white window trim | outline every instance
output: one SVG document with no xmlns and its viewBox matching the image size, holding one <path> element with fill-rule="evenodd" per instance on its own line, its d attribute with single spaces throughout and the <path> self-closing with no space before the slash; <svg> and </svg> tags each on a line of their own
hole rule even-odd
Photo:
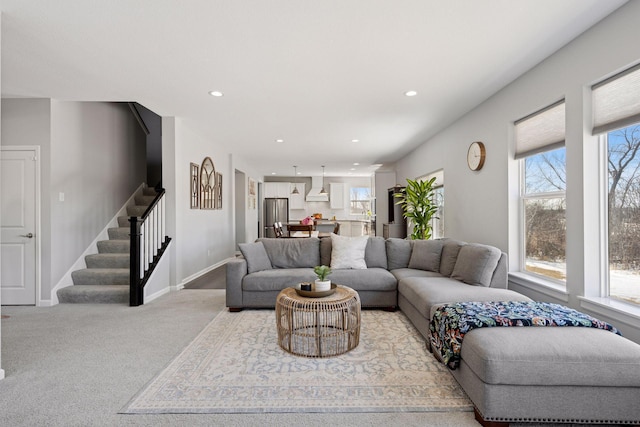
<svg viewBox="0 0 640 427">
<path fill-rule="evenodd" d="M 509 282 L 540 293 L 564 302 L 569 302 L 569 293 L 565 285 L 544 277 L 543 276 L 528 272 L 510 272 L 508 275 Z"/>
<path fill-rule="evenodd" d="M 525 201 L 530 199 L 555 198 L 566 198 L 566 190 L 562 191 L 538 193 L 525 194 L 525 182 L 526 166 L 525 168 L 526 156 L 517 160 L 519 163 L 519 199 L 518 203 L 519 229 L 519 248 L 518 273 L 509 273 L 516 278 L 521 278 L 513 282 L 532 289 L 541 291 L 546 288 L 553 290 L 561 289 L 566 291 L 566 282 L 547 277 L 539 274 L 530 272 L 526 270 L 526 249 L 525 226 Z M 558 297 L 563 300 L 565 297 L 552 294 L 550 296 Z"/>
</svg>

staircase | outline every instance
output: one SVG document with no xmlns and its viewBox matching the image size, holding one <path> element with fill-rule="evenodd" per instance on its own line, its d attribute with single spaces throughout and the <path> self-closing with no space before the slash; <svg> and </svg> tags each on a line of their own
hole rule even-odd
<svg viewBox="0 0 640 427">
<path fill-rule="evenodd" d="M 86 256 L 85 260 L 87 268 L 71 272 L 73 285 L 57 290 L 59 303 L 111 303 L 128 304 L 130 289 L 130 227 L 129 216 L 141 217 L 147 208 L 154 200 L 156 193 L 153 188 L 144 188 L 142 196 L 135 196 L 135 205 L 127 207 L 127 216 L 118 217 L 118 227 L 108 229 L 109 240 L 97 242 L 98 253 Z"/>
</svg>

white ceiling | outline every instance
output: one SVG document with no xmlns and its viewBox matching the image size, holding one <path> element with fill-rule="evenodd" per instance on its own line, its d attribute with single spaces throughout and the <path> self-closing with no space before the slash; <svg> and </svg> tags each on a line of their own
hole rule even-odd
<svg viewBox="0 0 640 427">
<path fill-rule="evenodd" d="M 293 175 L 293 164 L 302 175 L 319 175 L 324 163 L 327 176 L 370 173 L 372 164 L 390 165 L 626 2 L 621 0 L 393 0 L 43 0 L 2 0 L 2 97 L 40 97 L 84 101 L 136 101 L 160 115 L 182 117 L 213 141 L 224 144 L 232 153 L 242 156 L 262 174 Z M 211 90 L 221 90 L 225 96 L 216 98 L 207 94 Z M 418 97 L 403 96 L 406 90 L 418 90 Z"/>
</svg>

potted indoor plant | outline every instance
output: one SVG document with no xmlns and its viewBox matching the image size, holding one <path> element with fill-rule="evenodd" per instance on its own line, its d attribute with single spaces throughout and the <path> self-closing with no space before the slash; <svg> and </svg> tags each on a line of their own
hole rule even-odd
<svg viewBox="0 0 640 427">
<path fill-rule="evenodd" d="M 422 239 L 430 239 L 432 230 L 431 221 L 438 209 L 433 200 L 435 192 L 433 186 L 437 178 L 434 177 L 428 180 L 415 180 L 407 179 L 407 187 L 395 196 L 402 199 L 395 204 L 401 205 L 403 209 L 403 216 L 412 222 L 413 230 L 411 236 L 411 240 Z"/>
<path fill-rule="evenodd" d="M 315 281 L 315 291 L 327 291 L 331 289 L 331 280 L 327 279 L 327 275 L 331 274 L 331 270 L 329 266 L 324 265 L 314 266 L 314 272 L 318 278 Z"/>
</svg>

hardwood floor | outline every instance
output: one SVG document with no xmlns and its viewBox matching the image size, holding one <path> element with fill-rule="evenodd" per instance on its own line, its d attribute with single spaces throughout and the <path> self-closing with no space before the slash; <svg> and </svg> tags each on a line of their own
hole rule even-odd
<svg viewBox="0 0 640 427">
<path fill-rule="evenodd" d="M 184 287 L 184 289 L 226 289 L 226 265 L 223 265 L 188 283 Z"/>
</svg>

